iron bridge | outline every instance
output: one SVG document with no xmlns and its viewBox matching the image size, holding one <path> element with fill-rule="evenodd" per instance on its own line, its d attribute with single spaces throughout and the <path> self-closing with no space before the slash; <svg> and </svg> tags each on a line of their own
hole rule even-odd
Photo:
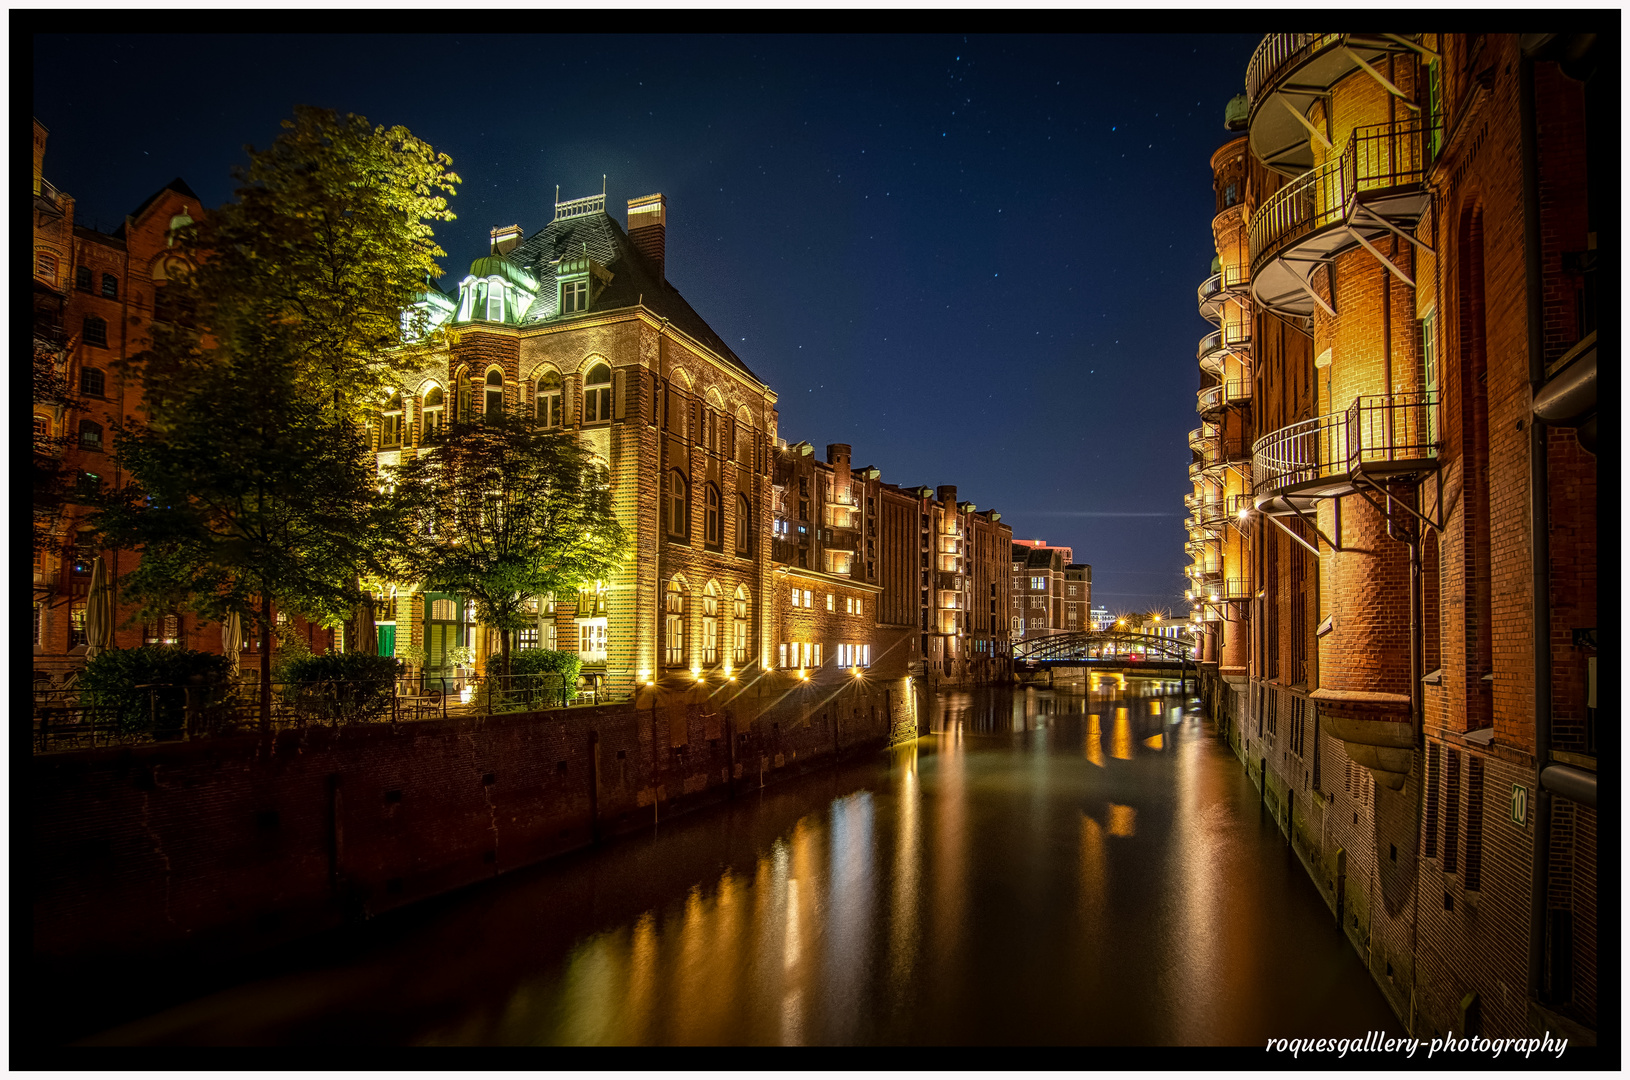
<svg viewBox="0 0 1630 1080">
<path fill-rule="evenodd" d="M 1106 630 L 1072 632 L 1047 636 L 1017 643 L 1013 649 L 1014 662 L 1062 664 L 1122 664 L 1127 662 L 1128 654 L 1138 654 L 1148 661 L 1178 664 L 1194 662 L 1195 642 L 1188 637 L 1170 638 L 1124 631 Z"/>
</svg>

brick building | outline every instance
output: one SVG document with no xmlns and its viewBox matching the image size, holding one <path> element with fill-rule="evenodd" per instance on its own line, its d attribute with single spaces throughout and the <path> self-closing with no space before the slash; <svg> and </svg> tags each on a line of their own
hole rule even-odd
<svg viewBox="0 0 1630 1080">
<path fill-rule="evenodd" d="M 1012 546 L 1012 598 L 1009 615 L 1015 641 L 1092 629 L 1091 565 L 1073 562 L 1073 549 L 1067 546 L 1050 546 L 1041 540 L 1014 540 Z"/>
<path fill-rule="evenodd" d="M 1595 217 L 1602 198 L 1599 50 L 1593 35 L 1269 35 L 1246 70 L 1247 95 L 1226 113 L 1234 137 L 1213 156 L 1217 265 L 1200 292 L 1201 312 L 1219 328 L 1203 342 L 1190 526 L 1192 620 L 1203 629 L 1206 700 L 1355 947 L 1412 1032 L 1511 1035 L 1547 1029 L 1591 1042 L 1597 1025 L 1595 654 Z"/>
<path fill-rule="evenodd" d="M 59 467 L 68 479 L 104 486 L 125 483 L 113 460 L 115 425 L 141 415 L 141 379 L 119 365 L 149 348 L 153 321 L 187 317 L 165 301 L 164 287 L 172 270 L 185 265 L 172 250 L 174 231 L 203 214 L 197 195 L 178 177 L 148 197 L 109 233 L 77 221 L 73 196 L 56 188 L 43 176 L 48 130 L 35 119 L 33 126 L 33 169 L 30 198 L 33 348 L 49 357 L 75 402 L 70 406 L 35 400 L 32 410 L 34 453 Z M 49 541 L 32 555 L 33 594 L 31 636 L 35 676 L 59 677 L 83 665 L 86 648 L 84 605 L 95 558 L 100 555 L 113 587 L 139 563 L 134 552 L 98 548 L 79 528 L 89 508 L 69 500 L 48 524 Z M 116 605 L 112 641 L 116 648 L 172 643 L 218 654 L 222 647 L 220 627 L 180 608 L 151 620 L 140 620 L 129 606 Z M 293 627 L 320 650 L 330 644 L 329 632 L 295 617 Z"/>
</svg>

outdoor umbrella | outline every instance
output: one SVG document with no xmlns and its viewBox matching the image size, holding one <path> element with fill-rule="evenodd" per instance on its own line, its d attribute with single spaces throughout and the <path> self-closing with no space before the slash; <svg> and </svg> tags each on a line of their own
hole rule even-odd
<svg viewBox="0 0 1630 1080">
<path fill-rule="evenodd" d="M 113 610 L 112 593 L 107 581 L 106 569 L 101 556 L 95 556 L 87 596 L 85 615 L 85 624 L 87 645 L 86 658 L 91 659 L 103 651 L 112 647 L 112 628 Z"/>
<path fill-rule="evenodd" d="M 356 651 L 371 654 L 378 652 L 377 632 L 372 596 L 364 596 L 359 606 L 358 616 L 356 620 L 359 641 L 353 646 L 348 643 L 348 651 Z"/>
<path fill-rule="evenodd" d="M 231 677 L 236 678 L 239 673 L 243 637 L 240 614 L 232 612 L 222 622 L 222 636 L 223 652 L 229 661 Z"/>
</svg>

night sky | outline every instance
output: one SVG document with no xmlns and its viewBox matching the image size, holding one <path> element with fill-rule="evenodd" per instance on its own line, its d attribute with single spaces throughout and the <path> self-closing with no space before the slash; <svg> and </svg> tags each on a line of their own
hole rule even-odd
<svg viewBox="0 0 1630 1080">
<path fill-rule="evenodd" d="M 1213 205 L 1208 158 L 1228 137 L 1221 118 L 1260 36 L 589 37 L 443 34 L 432 36 L 36 36 L 33 112 L 50 130 L 45 177 L 78 200 L 78 222 L 111 230 L 144 199 L 178 174 L 212 207 L 228 200 L 244 144 L 269 145 L 298 102 L 405 126 L 451 157 L 464 182 L 451 205 L 459 220 L 438 231 L 449 290 L 487 250 L 489 229 L 518 222 L 529 235 L 552 219 L 556 183 L 563 199 L 598 193 L 605 173 L 608 209 L 624 224 L 626 199 L 660 190 L 668 199 L 667 277 L 780 399 L 780 434 L 790 442 L 851 442 L 857 465 L 877 465 L 888 483 L 958 486 L 958 498 L 1001 511 L 1016 536 L 1069 545 L 1094 568 L 1094 603 L 1114 611 L 1155 607 L 1186 614 L 1181 497 L 1189 490 L 1187 432 L 1195 427 L 1196 341 L 1211 328 L 1197 314 L 1195 288 L 1209 273 Z"/>
</svg>

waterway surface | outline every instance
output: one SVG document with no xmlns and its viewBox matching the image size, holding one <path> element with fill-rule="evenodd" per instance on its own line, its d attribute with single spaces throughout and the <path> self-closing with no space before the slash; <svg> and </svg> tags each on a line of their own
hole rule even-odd
<svg viewBox="0 0 1630 1080">
<path fill-rule="evenodd" d="M 89 1043 L 176 1045 L 952 1044 L 1263 1045 L 1269 1037 L 1358 1035 L 1401 1028 L 1230 753 L 1171 681 L 1101 679 L 1091 692 L 994 689 L 940 694 L 921 740 L 866 760 L 748 794 L 631 837 L 422 905 L 289 953 L 277 970 L 95 1035 Z"/>
</svg>

